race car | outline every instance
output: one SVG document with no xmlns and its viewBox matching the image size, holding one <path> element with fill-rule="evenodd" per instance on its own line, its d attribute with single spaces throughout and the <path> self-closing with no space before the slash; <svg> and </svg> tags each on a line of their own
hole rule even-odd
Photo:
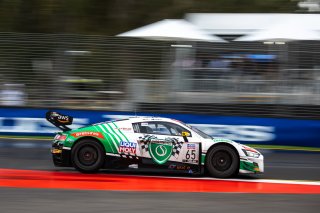
<svg viewBox="0 0 320 213">
<path fill-rule="evenodd" d="M 155 117 L 130 117 L 126 119 L 117 120 L 98 123 L 72 130 L 67 126 L 72 124 L 73 117 L 50 111 L 46 115 L 47 120 L 63 131 L 57 133 L 53 140 L 51 152 L 55 166 L 68 167 L 73 167 L 79 171 L 85 173 L 94 173 L 101 169 L 126 169 L 132 165 L 136 165 L 136 168 L 150 168 L 158 170 L 162 170 L 187 173 L 201 175 L 208 173 L 210 176 L 218 178 L 229 178 L 241 173 L 260 173 L 264 172 L 264 164 L 263 155 L 258 151 L 252 148 L 227 139 L 212 137 L 192 126 L 171 118 Z"/>
</svg>

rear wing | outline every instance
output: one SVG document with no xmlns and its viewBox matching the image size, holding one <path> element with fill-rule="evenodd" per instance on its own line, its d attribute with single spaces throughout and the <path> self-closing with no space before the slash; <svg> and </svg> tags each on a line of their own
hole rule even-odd
<svg viewBox="0 0 320 213">
<path fill-rule="evenodd" d="M 53 124 L 53 125 L 57 127 L 63 131 L 67 131 L 72 130 L 66 125 L 71 125 L 73 121 L 73 117 L 67 115 L 63 115 L 57 112 L 49 111 L 46 114 L 46 120 Z"/>
</svg>

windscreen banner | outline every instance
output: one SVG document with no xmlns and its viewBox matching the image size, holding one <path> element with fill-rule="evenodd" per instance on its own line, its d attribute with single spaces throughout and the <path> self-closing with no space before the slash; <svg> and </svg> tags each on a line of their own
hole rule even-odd
<svg viewBox="0 0 320 213">
<path fill-rule="evenodd" d="M 274 145 L 297 146 L 320 147 L 320 120 L 306 120 L 294 119 L 274 118 L 227 116 L 202 115 L 190 114 L 159 114 L 145 113 L 123 112 L 117 112 L 85 110 L 54 110 L 65 115 L 69 115 L 73 117 L 73 124 L 69 127 L 72 129 L 95 123 L 125 118 L 135 116 L 158 116 L 176 119 L 182 121 L 195 127 L 214 137 L 221 137 L 230 139 L 240 143 L 249 144 Z M 16 108 L 0 108 L 0 135 L 31 136 L 53 136 L 55 132 L 61 131 L 46 120 L 45 115 L 48 110 L 44 109 Z"/>
</svg>

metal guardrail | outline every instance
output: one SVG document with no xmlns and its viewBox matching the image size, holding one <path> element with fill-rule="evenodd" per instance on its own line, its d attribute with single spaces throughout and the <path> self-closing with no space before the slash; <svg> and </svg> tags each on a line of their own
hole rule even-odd
<svg viewBox="0 0 320 213">
<path fill-rule="evenodd" d="M 158 41 L 128 38 L 76 35 L 0 33 L 0 106 L 22 106 L 97 109 L 128 111 L 133 110 L 139 110 L 140 103 L 149 104 L 219 104 L 274 104 L 297 105 L 320 105 L 320 42 L 294 42 L 283 45 L 268 45 L 260 43 L 245 43 L 241 42 L 219 43 Z M 189 45 L 175 45 L 185 43 Z"/>
</svg>

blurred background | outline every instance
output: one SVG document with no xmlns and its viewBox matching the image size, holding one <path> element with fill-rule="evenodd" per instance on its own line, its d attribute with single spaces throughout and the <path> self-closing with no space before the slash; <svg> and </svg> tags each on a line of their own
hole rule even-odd
<svg viewBox="0 0 320 213">
<path fill-rule="evenodd" d="M 320 164 L 320 0 L 0 0 L 0 186 L 0 200 L 1 212 L 52 212 L 65 207 L 70 212 L 102 212 L 108 210 L 139 212 L 143 211 L 162 212 L 167 209 L 171 212 L 210 212 L 213 208 L 229 212 L 246 212 L 258 209 L 264 212 L 319 212 L 319 193 L 311 195 L 309 190 L 319 184 Z M 299 187 L 292 185 L 290 193 L 274 194 L 220 193 L 171 193 L 169 184 L 165 186 L 169 193 L 123 191 L 61 190 L 64 186 L 72 187 L 89 186 L 123 185 L 118 179 L 122 173 L 104 171 L 96 176 L 74 173 L 72 168 L 58 168 L 53 166 L 50 150 L 53 135 L 59 130 L 44 119 L 47 110 L 54 110 L 74 117 L 72 128 L 134 115 L 163 116 L 180 120 L 197 127 L 213 137 L 224 137 L 259 149 L 265 157 L 265 173 L 261 176 L 241 176 L 237 183 L 231 181 L 218 181 L 222 188 L 229 182 L 237 189 L 256 189 L 256 193 L 274 192 L 270 184 L 263 187 L 263 181 L 290 184 L 304 181 L 310 188 L 299 191 L 310 195 L 289 194 Z M 131 173 L 124 175 L 132 184 L 141 185 L 141 180 L 131 180 L 133 174 L 141 174 L 129 169 Z M 170 184 L 179 186 L 179 178 L 175 176 Z M 16 182 L 23 184 L 10 186 L 30 188 L 5 188 Z M 190 183 L 196 186 L 201 179 Z M 281 184 L 273 186 L 281 190 Z M 249 181 L 260 182 L 247 185 Z"/>
<path fill-rule="evenodd" d="M 20 118 L 38 117 L 43 118 L 42 114 L 35 115 L 28 111 L 16 118 L 18 110 L 31 109 L 101 110 L 101 114 L 109 114 L 114 111 L 132 113 L 141 112 L 154 114 L 158 113 L 215 116 L 247 116 L 313 120 L 319 118 L 320 100 L 320 2 L 316 0 L 271 0 L 265 1 L 225 0 L 154 0 L 150 1 L 130 0 L 60 0 L 0 0 L 0 104 L 2 108 L 0 123 L 2 134 L 41 132 L 44 124 L 39 124 L 31 131 L 29 121 Z M 240 125 L 250 124 L 249 120 L 234 119 L 234 123 L 223 121 L 210 123 L 228 125 L 233 124 Z M 82 124 L 104 120 L 106 116 L 99 119 L 90 119 Z M 267 125 L 275 127 L 278 123 L 266 121 Z M 310 125 L 316 132 L 320 123 Z M 252 122 L 256 125 L 265 126 L 265 123 Z M 313 141 L 318 140 L 317 135 L 313 132 Z M 187 120 L 191 123 L 200 123 L 192 120 Z M 290 134 L 290 129 L 284 133 Z"/>
<path fill-rule="evenodd" d="M 40 0 L 23 1 L 19 0 L 0 0 L 0 7 L 0 97 L 2 106 L 54 107 L 129 111 L 174 112 L 210 113 L 245 114 L 257 113 L 265 115 L 282 116 L 314 116 L 314 107 L 320 104 L 319 90 L 320 70 L 319 51 L 320 41 L 319 1 L 294 1 L 290 0 L 246 1 L 234 0 L 230 1 L 158 0 L 149 1 L 129 0 L 125 2 L 117 0 L 68 0 L 64 1 Z M 164 19 L 185 20 L 189 25 L 182 35 L 177 26 L 164 28 L 166 33 L 151 36 L 147 25 L 166 24 Z M 274 36 L 272 30 L 278 26 L 289 34 Z M 263 32 L 264 38 L 240 39 L 244 36 Z M 193 29 L 208 37 L 190 36 Z M 142 31 L 125 34 L 125 32 L 141 27 Z M 244 104 L 252 104 L 252 110 L 248 111 Z M 307 34 L 299 37 L 294 36 L 298 32 Z M 265 104 L 272 106 L 266 109 Z M 317 36 L 309 37 L 310 33 Z"/>
</svg>

